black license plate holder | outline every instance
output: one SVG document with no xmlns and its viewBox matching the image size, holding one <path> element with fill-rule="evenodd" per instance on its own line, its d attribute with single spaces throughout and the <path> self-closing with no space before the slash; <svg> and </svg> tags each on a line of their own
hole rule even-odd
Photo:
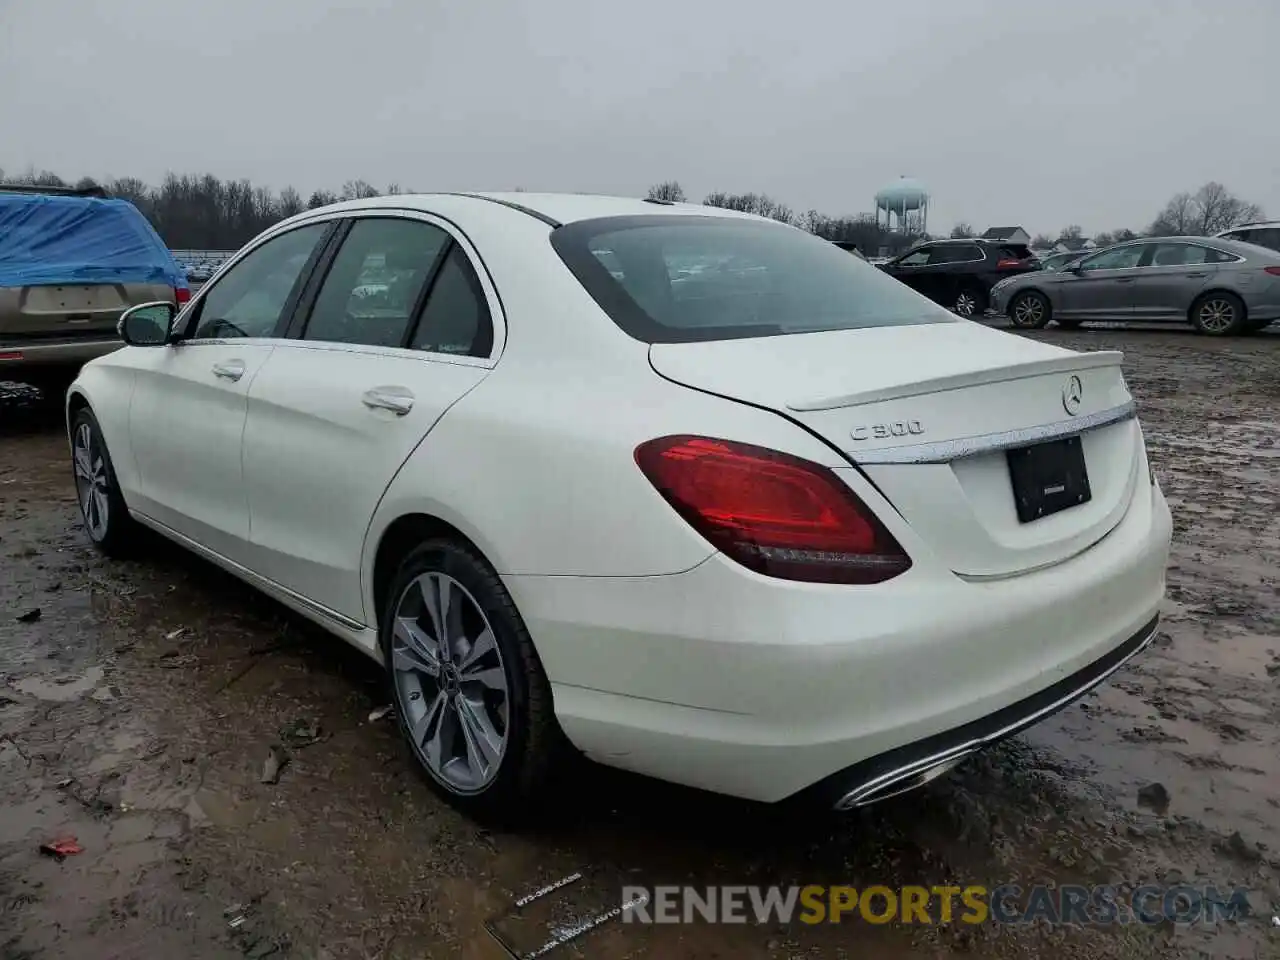
<svg viewBox="0 0 1280 960">
<path fill-rule="evenodd" d="M 1090 501 L 1091 491 L 1082 444 L 1079 436 L 1040 443 L 1006 451 L 1017 514 L 1021 523 L 1029 523 Z"/>
</svg>

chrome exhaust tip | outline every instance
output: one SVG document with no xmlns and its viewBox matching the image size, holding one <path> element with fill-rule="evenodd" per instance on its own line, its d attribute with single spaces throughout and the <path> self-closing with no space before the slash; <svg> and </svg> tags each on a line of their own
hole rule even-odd
<svg viewBox="0 0 1280 960">
<path fill-rule="evenodd" d="M 846 792 L 835 804 L 834 809 L 839 812 L 845 812 L 904 794 L 924 786 L 947 773 L 975 751 L 966 750 L 939 760 L 935 760 L 924 765 L 916 764 L 881 775 L 869 781 L 859 784 Z"/>
</svg>

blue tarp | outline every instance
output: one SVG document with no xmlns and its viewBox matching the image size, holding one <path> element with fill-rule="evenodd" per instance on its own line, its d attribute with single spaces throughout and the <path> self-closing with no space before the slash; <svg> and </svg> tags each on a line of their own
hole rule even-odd
<svg viewBox="0 0 1280 960">
<path fill-rule="evenodd" d="M 153 228 L 132 204 L 124 200 L 0 192 L 0 287 L 17 286 L 107 283 L 161 283 L 177 288 L 187 286 L 186 278 Z"/>
</svg>

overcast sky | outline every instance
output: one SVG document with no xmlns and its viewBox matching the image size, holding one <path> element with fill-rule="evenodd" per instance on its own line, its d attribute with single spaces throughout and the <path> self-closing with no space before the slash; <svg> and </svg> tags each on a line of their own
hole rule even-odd
<svg viewBox="0 0 1280 960">
<path fill-rule="evenodd" d="M 1147 225 L 1170 195 L 1213 179 L 1280 216 L 1280 0 L 995 0 L 732 0 L 643 0 L 100 0 L 0 0 L 0 168 L 49 168 L 67 178 L 135 175 L 154 183 L 167 171 L 212 173 L 305 192 L 358 178 L 428 190 L 533 188 L 639 195 L 653 182 L 674 177 L 696 199 L 713 190 L 766 192 L 793 207 L 835 214 L 870 211 L 875 191 L 903 173 L 923 180 L 933 195 L 930 229 L 1021 223 L 1034 233 L 1078 222 L 1089 232 Z"/>
</svg>

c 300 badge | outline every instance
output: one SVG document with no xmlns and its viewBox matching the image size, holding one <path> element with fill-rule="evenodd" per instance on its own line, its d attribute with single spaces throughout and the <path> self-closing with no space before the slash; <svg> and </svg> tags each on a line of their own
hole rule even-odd
<svg viewBox="0 0 1280 960">
<path fill-rule="evenodd" d="M 862 441 L 873 439 L 879 440 L 897 438 L 922 434 L 924 429 L 919 419 L 878 424 L 860 425 L 853 428 L 851 432 L 853 440 Z"/>
</svg>

